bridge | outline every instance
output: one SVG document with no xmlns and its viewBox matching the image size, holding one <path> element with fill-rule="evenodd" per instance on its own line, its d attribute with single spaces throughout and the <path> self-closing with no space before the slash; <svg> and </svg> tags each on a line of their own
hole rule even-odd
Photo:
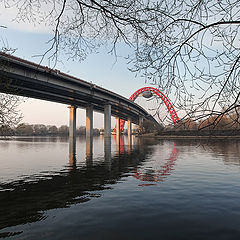
<svg viewBox="0 0 240 240">
<path fill-rule="evenodd" d="M 111 134 L 111 116 L 115 116 L 117 121 L 116 130 L 117 138 L 119 138 L 123 122 L 128 121 L 128 135 L 131 136 L 131 124 L 133 123 L 141 125 L 144 118 L 152 121 L 156 124 L 159 124 L 157 122 L 147 111 L 137 104 L 133 102 L 133 99 L 129 99 L 91 83 L 50 68 L 1 52 L 0 53 L 0 92 L 14 94 L 27 97 L 50 101 L 70 105 L 69 140 L 73 148 L 75 147 L 76 137 L 76 110 L 78 107 L 86 109 L 86 135 L 87 139 L 92 139 L 93 129 L 93 111 L 96 111 L 104 113 L 104 134 L 105 138 L 110 138 Z M 172 105 L 165 102 L 166 106 L 172 109 Z M 161 99 L 165 101 L 165 97 Z"/>
</svg>

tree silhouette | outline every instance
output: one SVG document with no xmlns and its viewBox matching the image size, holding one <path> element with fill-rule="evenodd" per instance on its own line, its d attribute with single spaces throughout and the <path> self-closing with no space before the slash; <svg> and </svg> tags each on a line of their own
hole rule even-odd
<svg viewBox="0 0 240 240">
<path fill-rule="evenodd" d="M 102 45 L 107 44 L 111 47 L 111 51 L 117 55 L 117 44 L 122 41 L 132 48 L 135 54 L 128 56 L 131 70 L 144 77 L 148 83 L 158 86 L 160 90 L 175 99 L 174 103 L 186 118 L 198 120 L 214 115 L 217 123 L 224 114 L 235 112 L 238 117 L 240 88 L 239 79 L 239 67 L 240 51 L 239 47 L 240 5 L 239 0 L 215 0 L 211 1 L 203 0 L 198 1 L 180 0 L 165 0 L 159 1 L 147 0 L 110 0 L 48 0 L 44 1 L 36 0 L 3 0 L 1 2 L 7 7 L 13 6 L 18 8 L 17 21 L 44 22 L 54 29 L 53 37 L 49 41 L 50 47 L 42 56 L 57 61 L 59 53 L 64 52 L 70 58 L 76 58 L 83 61 L 88 54 L 94 52 Z"/>
<path fill-rule="evenodd" d="M 18 108 L 20 103 L 24 100 L 20 97 L 16 95 L 5 94 L 9 91 L 10 91 L 17 94 L 17 89 L 13 89 L 11 86 L 11 80 L 6 77 L 3 74 L 0 79 L 1 90 L 2 89 L 3 89 L 5 93 L 0 93 L 0 134 L 4 135 L 5 133 L 8 134 L 8 131 L 5 131 L 5 129 L 12 128 L 18 124 L 21 121 L 22 117 L 21 113 L 20 113 Z M 4 46 L 1 50 L 8 53 L 13 53 L 14 51 L 13 49 L 5 47 Z M 1 70 L 7 67 L 7 66 L 0 61 L 0 70 Z"/>
</svg>

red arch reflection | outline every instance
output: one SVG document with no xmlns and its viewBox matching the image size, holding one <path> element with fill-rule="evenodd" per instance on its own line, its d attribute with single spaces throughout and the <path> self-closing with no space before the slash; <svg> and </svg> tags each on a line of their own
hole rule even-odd
<svg viewBox="0 0 240 240">
<path fill-rule="evenodd" d="M 147 184 L 139 184 L 139 186 L 148 186 L 155 185 L 157 184 L 153 184 L 157 182 L 163 182 L 166 177 L 166 176 L 170 175 L 173 168 L 178 157 L 178 151 L 176 147 L 176 144 L 174 143 L 172 151 L 170 156 L 166 163 L 158 170 L 152 170 L 151 174 L 149 173 L 144 172 L 140 172 L 136 169 L 135 171 L 134 169 L 134 173 L 133 177 L 144 182 L 153 182 L 153 183 Z"/>
</svg>

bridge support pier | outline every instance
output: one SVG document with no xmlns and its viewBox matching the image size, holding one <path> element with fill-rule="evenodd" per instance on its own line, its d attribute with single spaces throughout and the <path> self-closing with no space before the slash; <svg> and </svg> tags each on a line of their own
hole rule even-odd
<svg viewBox="0 0 240 240">
<path fill-rule="evenodd" d="M 71 158 L 75 158 L 74 157 L 76 153 L 76 111 L 77 107 L 75 106 L 70 106 L 68 107 L 70 110 L 69 127 L 69 154 Z"/>
<path fill-rule="evenodd" d="M 112 105 L 108 104 L 104 106 L 104 137 L 111 138 L 111 106 Z"/>
<path fill-rule="evenodd" d="M 88 107 L 87 105 L 86 112 L 86 138 L 88 141 L 92 139 L 93 135 L 93 107 L 94 106 L 90 105 Z"/>
<path fill-rule="evenodd" d="M 129 117 L 128 122 L 128 130 L 127 128 L 128 132 L 128 137 L 130 137 L 132 133 L 132 121 Z"/>
<path fill-rule="evenodd" d="M 132 141 L 132 121 L 129 117 L 128 122 L 128 129 L 127 127 L 128 135 L 128 145 L 131 149 Z"/>
<path fill-rule="evenodd" d="M 121 132 L 120 127 L 120 117 L 116 117 L 116 141 L 117 145 L 120 145 L 120 137 L 121 133 L 120 130 Z"/>
</svg>

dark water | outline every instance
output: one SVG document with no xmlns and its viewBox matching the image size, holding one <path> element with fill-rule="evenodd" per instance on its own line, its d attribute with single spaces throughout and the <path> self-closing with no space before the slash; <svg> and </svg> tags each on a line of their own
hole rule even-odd
<svg viewBox="0 0 240 240">
<path fill-rule="evenodd" d="M 78 139 L 76 159 L 69 157 L 67 139 L 55 138 L 25 138 L 12 141 L 0 141 L 0 238 L 9 239 L 67 239 L 71 240 L 80 239 L 172 239 L 240 239 L 240 141 L 221 141 L 202 143 L 191 140 L 166 141 L 133 139 L 132 149 L 127 144 L 127 138 L 122 139 L 120 147 L 116 147 L 114 139 L 112 139 L 111 152 L 104 152 L 104 140 L 100 137 L 96 137 L 93 143 L 93 154 L 91 155 L 84 139 Z"/>
</svg>

